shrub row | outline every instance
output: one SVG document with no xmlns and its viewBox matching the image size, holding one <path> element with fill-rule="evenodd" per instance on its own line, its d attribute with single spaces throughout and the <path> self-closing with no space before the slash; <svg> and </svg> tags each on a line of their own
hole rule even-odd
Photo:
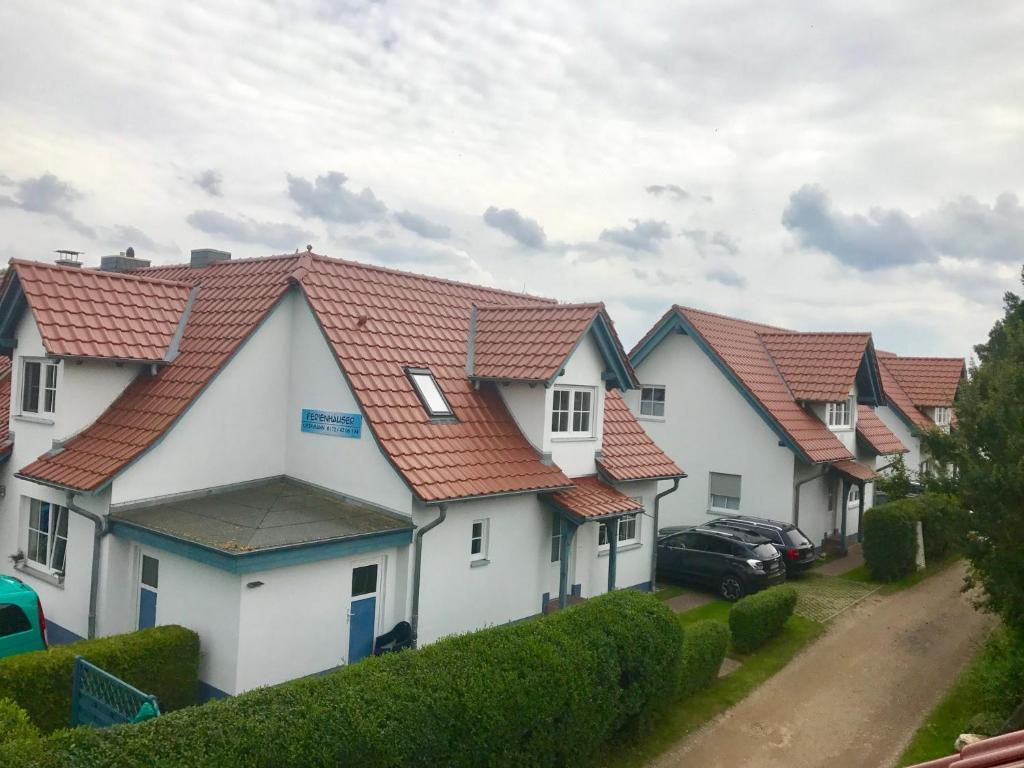
<svg viewBox="0 0 1024 768">
<path fill-rule="evenodd" d="M 913 573 L 916 568 L 917 540 L 917 522 L 921 521 L 926 562 L 941 559 L 957 551 L 966 534 L 966 514 L 956 497 L 942 494 L 929 493 L 893 501 L 865 512 L 863 550 L 865 561 L 873 579 L 881 581 L 894 581 Z"/>
<path fill-rule="evenodd" d="M 163 626 L 136 632 L 74 643 L 0 659 L 0 698 L 10 698 L 27 712 L 32 723 L 45 733 L 68 726 L 70 714 L 74 657 L 78 655 L 143 691 L 156 696 L 162 711 L 170 711 L 195 703 L 198 683 L 199 639 L 194 632 L 178 626 Z"/>
<path fill-rule="evenodd" d="M 27 713 L 15 702 L 8 698 L 0 698 L 0 744 L 21 740 L 34 740 L 39 738 L 40 732 L 30 721 Z"/>
<path fill-rule="evenodd" d="M 0 764 L 28 766 L 157 766 L 238 765 L 281 768 L 292 766 L 430 766 L 575 765 L 590 759 L 616 732 L 637 727 L 674 696 L 680 674 L 682 628 L 666 606 L 651 596 L 623 589 L 548 617 L 445 639 L 423 649 L 370 658 L 321 677 L 307 678 L 168 714 L 141 724 L 98 730 L 82 728 L 55 734 L 33 745 L 0 747 Z"/>
<path fill-rule="evenodd" d="M 729 632 L 725 625 L 713 620 L 704 620 L 693 624 L 684 630 L 681 664 L 678 692 L 679 698 L 685 698 L 706 687 L 715 680 L 726 654 L 729 641 Z"/>
<path fill-rule="evenodd" d="M 886 503 L 865 512 L 862 548 L 865 563 L 873 579 L 880 581 L 895 581 L 912 573 L 916 568 L 918 508 L 913 499 L 908 498 Z"/>
<path fill-rule="evenodd" d="M 797 594 L 793 587 L 783 585 L 770 588 L 741 599 L 729 611 L 729 626 L 732 637 L 733 646 L 742 653 L 752 652 L 780 633 L 795 609 Z"/>
</svg>

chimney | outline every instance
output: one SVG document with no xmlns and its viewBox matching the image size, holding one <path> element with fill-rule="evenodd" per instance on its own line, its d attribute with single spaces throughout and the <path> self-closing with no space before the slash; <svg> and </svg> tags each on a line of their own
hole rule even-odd
<svg viewBox="0 0 1024 768">
<path fill-rule="evenodd" d="M 100 270 L 110 272 L 126 272 L 131 270 L 149 267 L 151 263 L 150 260 L 135 258 L 133 247 L 128 247 L 126 251 L 121 252 L 116 255 L 105 256 L 101 258 Z"/>
<path fill-rule="evenodd" d="M 55 262 L 58 265 L 67 267 L 80 268 L 82 265 L 79 259 L 83 252 L 61 249 L 54 251 L 59 255 Z"/>
<path fill-rule="evenodd" d="M 230 252 L 210 248 L 192 249 L 190 264 L 192 268 L 203 268 L 217 262 L 230 260 L 231 256 Z"/>
</svg>

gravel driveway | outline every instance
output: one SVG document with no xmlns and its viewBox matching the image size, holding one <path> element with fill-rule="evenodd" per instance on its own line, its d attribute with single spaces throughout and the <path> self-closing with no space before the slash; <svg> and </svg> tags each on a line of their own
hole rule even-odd
<svg viewBox="0 0 1024 768">
<path fill-rule="evenodd" d="M 782 768 L 852 768 L 893 766 L 921 721 L 953 681 L 994 623 L 993 617 L 975 612 L 960 590 L 965 568 L 960 564 L 932 576 L 915 587 L 887 596 L 870 595 L 837 619 L 829 632 L 743 701 L 656 761 L 655 766 Z"/>
</svg>

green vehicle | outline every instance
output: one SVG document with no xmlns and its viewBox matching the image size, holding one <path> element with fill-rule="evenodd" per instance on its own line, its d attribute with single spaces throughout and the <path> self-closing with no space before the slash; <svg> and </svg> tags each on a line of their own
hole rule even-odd
<svg viewBox="0 0 1024 768">
<path fill-rule="evenodd" d="M 0 659 L 26 652 L 47 649 L 45 617 L 41 603 L 35 591 L 15 577 L 0 574 Z"/>
</svg>

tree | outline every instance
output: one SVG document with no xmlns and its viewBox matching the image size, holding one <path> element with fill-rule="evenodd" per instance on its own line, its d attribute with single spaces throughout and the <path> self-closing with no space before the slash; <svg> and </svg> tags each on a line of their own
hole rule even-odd
<svg viewBox="0 0 1024 768">
<path fill-rule="evenodd" d="M 889 465 L 885 473 L 878 476 L 874 482 L 876 491 L 884 493 L 887 501 L 896 501 L 908 497 L 911 491 L 911 480 L 902 454 L 898 454 Z"/>
<path fill-rule="evenodd" d="M 961 388 L 956 405 L 957 427 L 949 439 L 937 441 L 939 449 L 958 466 L 963 503 L 971 512 L 971 533 L 968 538 L 967 553 L 972 565 L 968 583 L 984 588 L 983 606 L 1000 614 L 1011 627 L 1024 629 L 1024 305 L 1016 294 L 1007 293 L 1005 297 L 1005 316 L 992 327 L 987 343 L 975 347 L 978 363 L 972 365 L 970 378 Z"/>
</svg>

